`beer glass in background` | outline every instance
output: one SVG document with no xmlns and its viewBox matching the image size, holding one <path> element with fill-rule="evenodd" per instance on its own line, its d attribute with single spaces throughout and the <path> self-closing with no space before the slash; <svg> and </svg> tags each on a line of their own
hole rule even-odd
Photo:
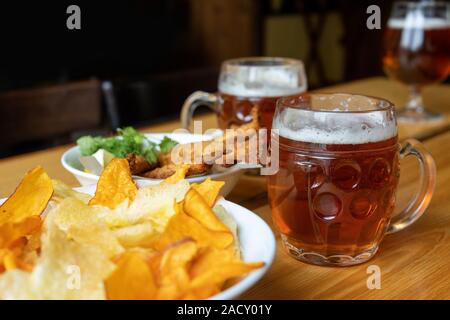
<svg viewBox="0 0 450 320">
<path fill-rule="evenodd" d="M 224 130 L 234 125 L 240 125 L 252 121 L 251 111 L 254 106 L 258 106 L 260 126 L 270 129 L 277 99 L 281 97 L 299 94 L 307 90 L 307 83 L 303 63 L 298 60 L 285 58 L 263 57 L 250 57 L 228 60 L 222 63 L 218 84 L 218 93 L 195 92 L 187 98 L 182 108 L 181 118 L 182 126 L 189 129 L 195 109 L 201 105 L 205 105 L 217 113 L 219 127 Z"/>
<path fill-rule="evenodd" d="M 391 77 L 409 86 L 410 90 L 410 96 L 405 108 L 398 113 L 399 120 L 411 122 L 437 120 L 441 119 L 442 115 L 427 111 L 422 101 L 421 90 L 423 86 L 442 81 L 450 74 L 450 3 L 429 1 L 430 2 L 402 2 L 394 3 L 385 33 L 383 62 L 386 73 Z"/>
<path fill-rule="evenodd" d="M 416 221 L 425 211 L 431 199 L 436 177 L 434 160 L 417 140 L 407 140 L 400 146 L 397 140 L 397 126 L 394 106 L 387 101 L 376 98 L 345 94 L 306 94 L 279 100 L 272 127 L 273 143 L 279 145 L 279 171 L 268 178 L 268 193 L 274 223 L 281 235 L 282 243 L 290 255 L 305 262 L 322 265 L 345 266 L 362 263 L 368 260 L 375 254 L 384 235 L 401 230 Z M 422 174 L 420 190 L 406 209 L 393 216 L 395 197 L 400 172 L 399 160 L 409 155 L 417 156 Z"/>
</svg>

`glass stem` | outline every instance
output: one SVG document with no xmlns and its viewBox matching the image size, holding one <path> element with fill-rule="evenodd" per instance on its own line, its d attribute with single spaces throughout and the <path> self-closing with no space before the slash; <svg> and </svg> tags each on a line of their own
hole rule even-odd
<svg viewBox="0 0 450 320">
<path fill-rule="evenodd" d="M 410 89 L 410 94 L 409 99 L 406 105 L 406 109 L 411 112 L 418 113 L 423 113 L 424 111 L 424 106 L 422 98 L 421 91 L 420 87 L 416 86 L 411 86 Z"/>
</svg>

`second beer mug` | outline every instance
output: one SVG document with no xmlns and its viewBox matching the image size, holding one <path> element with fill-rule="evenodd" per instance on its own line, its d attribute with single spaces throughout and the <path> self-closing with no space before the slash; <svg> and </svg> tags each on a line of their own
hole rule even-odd
<svg viewBox="0 0 450 320">
<path fill-rule="evenodd" d="M 269 177 L 268 190 L 274 223 L 281 234 L 282 241 L 289 254 L 300 260 L 314 264 L 344 266 L 365 262 L 375 254 L 384 235 L 401 230 L 417 220 L 425 211 L 431 199 L 436 180 L 435 165 L 431 156 L 417 140 L 407 140 L 400 146 L 397 141 L 397 124 L 393 105 L 383 99 L 347 94 L 306 94 L 298 97 L 279 100 L 272 127 L 273 143 L 279 145 L 279 172 Z M 395 197 L 400 171 L 399 160 L 410 155 L 417 157 L 421 167 L 421 186 L 418 193 L 404 211 L 394 216 Z"/>
<path fill-rule="evenodd" d="M 196 108 L 201 105 L 205 105 L 217 113 L 219 125 L 223 130 L 235 125 L 240 125 L 252 121 L 251 110 L 257 105 L 260 125 L 265 128 L 270 128 L 275 110 L 277 98 L 299 94 L 307 90 L 307 82 L 302 61 L 293 59 L 265 57 L 251 57 L 228 60 L 222 63 L 218 84 L 219 93 L 215 94 L 199 91 L 193 93 L 186 100 L 182 108 L 181 121 L 184 128 L 189 129 L 193 114 Z"/>
</svg>

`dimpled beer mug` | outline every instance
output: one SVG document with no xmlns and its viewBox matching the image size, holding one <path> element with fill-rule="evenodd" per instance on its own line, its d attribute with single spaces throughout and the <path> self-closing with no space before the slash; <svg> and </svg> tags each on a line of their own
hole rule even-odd
<svg viewBox="0 0 450 320">
<path fill-rule="evenodd" d="M 435 164 L 431 156 L 417 140 L 407 140 L 399 145 L 397 138 L 397 125 L 394 107 L 390 102 L 378 98 L 345 94 L 306 94 L 295 97 L 283 98 L 278 101 L 272 127 L 273 142 L 279 145 L 279 171 L 268 178 L 268 192 L 274 223 L 281 235 L 282 243 L 289 254 L 299 260 L 318 265 L 347 266 L 362 263 L 374 256 L 384 235 L 402 230 L 417 220 L 425 211 L 431 199 L 435 184 L 436 174 Z M 399 160 L 410 155 L 417 157 L 422 174 L 419 191 L 406 208 L 397 214 L 393 214 L 400 171 Z"/>
<path fill-rule="evenodd" d="M 219 126 L 222 130 L 234 126 L 250 122 L 252 118 L 251 111 L 254 106 L 258 107 L 258 114 L 261 127 L 270 129 L 277 99 L 286 96 L 297 95 L 307 90 L 307 83 L 303 63 L 298 60 L 286 58 L 262 57 L 250 57 L 228 60 L 222 63 L 218 84 L 219 93 L 214 94 L 198 91 L 190 95 L 186 100 L 182 108 L 181 121 L 184 128 L 189 129 L 193 114 L 196 108 L 201 105 L 207 106 L 217 113 Z"/>
</svg>

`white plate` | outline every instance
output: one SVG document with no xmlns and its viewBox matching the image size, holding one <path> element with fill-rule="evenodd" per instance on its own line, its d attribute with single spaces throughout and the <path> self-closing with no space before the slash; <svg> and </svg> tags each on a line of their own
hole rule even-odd
<svg viewBox="0 0 450 320">
<path fill-rule="evenodd" d="M 240 243 L 242 259 L 247 262 L 254 262 L 261 261 L 265 263 L 263 267 L 248 274 L 235 284 L 218 294 L 208 299 L 214 300 L 226 300 L 233 299 L 238 297 L 254 285 L 258 281 L 262 278 L 272 264 L 275 254 L 276 243 L 273 233 L 268 225 L 257 215 L 247 209 L 222 198 L 217 202 L 221 204 L 234 219 L 237 225 L 238 235 Z M 92 195 L 94 194 L 96 186 L 92 185 L 75 188 L 75 190 Z M 0 204 L 6 200 L 0 199 Z"/>
<path fill-rule="evenodd" d="M 82 186 L 96 184 L 100 176 L 89 173 L 83 171 L 83 167 L 80 161 L 81 154 L 78 146 L 75 146 L 66 151 L 61 158 L 61 163 L 64 168 L 75 176 Z M 222 181 L 226 182 L 221 191 L 221 196 L 226 196 L 234 187 L 243 173 L 243 169 L 236 166 L 227 169 L 222 172 L 190 178 L 186 179 L 191 183 L 198 183 L 207 179 L 208 177 L 214 180 Z M 161 141 L 165 135 L 166 136 L 182 144 L 187 143 L 210 140 L 214 137 L 210 136 L 188 133 L 150 133 L 145 135 L 149 140 L 156 142 Z M 160 179 L 136 178 L 135 180 L 139 186 L 157 184 L 161 181 Z"/>
<path fill-rule="evenodd" d="M 262 278 L 272 264 L 275 255 L 276 245 L 275 239 L 271 229 L 259 216 L 245 208 L 227 200 L 220 198 L 217 203 L 222 205 L 233 218 L 237 225 L 238 235 L 241 249 L 242 259 L 247 262 L 256 262 L 261 261 L 265 263 L 264 267 L 251 272 L 237 283 L 209 299 L 214 300 L 228 300 L 236 298 L 246 291 Z M 92 195 L 95 193 L 95 185 L 74 188 L 75 190 Z"/>
<path fill-rule="evenodd" d="M 238 230 L 242 259 L 247 262 L 253 262 L 262 261 L 266 264 L 261 268 L 250 273 L 237 283 L 209 299 L 214 300 L 227 300 L 237 298 L 260 280 L 270 267 L 274 259 L 276 247 L 274 235 L 270 228 L 259 216 L 245 208 L 222 198 L 218 201 L 236 221 Z"/>
</svg>

